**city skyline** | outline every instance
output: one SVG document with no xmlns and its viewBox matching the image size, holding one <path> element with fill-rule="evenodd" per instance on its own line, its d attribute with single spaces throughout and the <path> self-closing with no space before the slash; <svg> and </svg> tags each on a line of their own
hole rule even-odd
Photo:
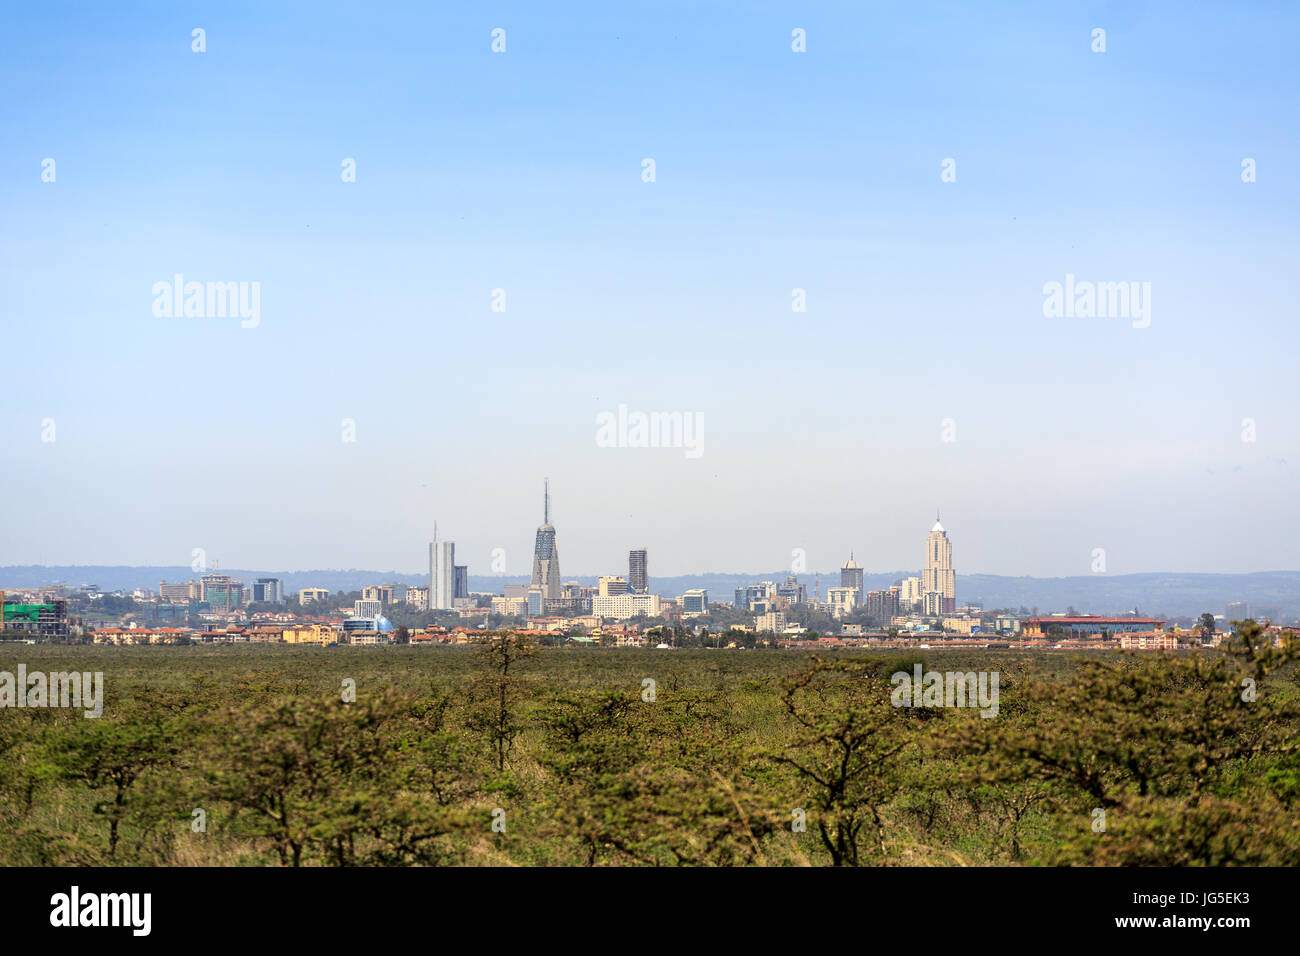
<svg viewBox="0 0 1300 956">
<path fill-rule="evenodd" d="M 397 4 L 402 29 L 359 30 L 339 7 L 284 7 L 185 12 L 17 7 L 0 41 L 0 75 L 11 95 L 0 181 L 9 364 L 0 392 L 6 459 L 0 564 L 186 564 L 197 546 L 237 567 L 418 567 L 437 519 L 470 566 L 489 567 L 494 548 L 525 575 L 537 516 L 519 466 L 556 482 L 567 565 L 594 573 L 624 566 L 629 547 L 648 547 L 659 574 L 784 566 L 796 547 L 828 571 L 853 547 L 866 566 L 912 565 L 914 520 L 941 502 L 961 528 L 963 567 L 997 575 L 1087 575 L 1103 548 L 1108 573 L 1300 569 L 1300 508 L 1293 461 L 1300 462 L 1293 282 L 1300 190 L 1289 173 L 1300 151 L 1286 116 L 1300 93 L 1296 9 L 1107 9 L 1103 16 L 1006 4 L 925 15 L 906 10 L 694 11 L 689 30 L 675 16 L 581 4 L 561 28 L 523 5 L 482 13 Z M 237 300 L 257 305 L 257 320 L 185 314 L 186 283 L 234 284 Z M 1142 317 L 1089 317 L 1071 293 L 1120 283 Z M 622 425 L 658 415 L 682 432 L 657 443 Z M 441 414 L 423 416 L 429 377 L 405 357 L 431 354 Z M 1189 51 L 1210 51 L 1221 68 L 1209 76 Z M 195 27 L 207 30 L 204 53 L 190 48 Z"/>
<path fill-rule="evenodd" d="M 440 539 L 436 521 L 432 541 L 426 543 L 427 560 L 421 569 L 379 562 L 371 568 L 379 574 L 382 568 L 405 575 L 423 574 L 434 591 L 438 580 L 446 580 L 447 593 L 455 594 L 455 576 L 470 566 L 476 578 L 520 578 L 531 580 L 531 586 L 539 586 L 538 576 L 547 565 L 546 554 L 552 555 L 553 572 L 544 576 L 558 589 L 565 579 L 594 578 L 611 573 L 618 563 L 562 574 L 559 570 L 557 532 L 549 520 L 550 494 L 546 491 L 543 524 L 537 527 L 531 553 L 532 569 L 513 567 L 502 570 L 481 570 L 485 567 L 501 568 L 510 564 L 504 547 L 480 548 L 477 564 L 456 565 L 455 541 Z M 919 565 L 909 565 L 903 560 L 865 565 L 857 562 L 857 547 L 849 547 L 849 558 L 843 563 L 835 562 L 833 554 L 813 559 L 804 548 L 791 549 L 798 575 L 827 575 L 827 584 L 838 573 L 842 586 L 849 586 L 848 577 L 852 568 L 860 589 L 862 574 L 879 575 L 917 570 L 926 590 L 939 590 L 951 599 L 955 587 L 950 544 L 945 529 L 937 518 L 926 534 L 925 552 Z M 999 576 L 1049 579 L 1088 576 L 1098 577 L 1167 572 L 1179 574 L 1253 574 L 1293 570 L 1286 568 L 1257 568 L 1239 572 L 1223 571 L 1204 572 L 1149 568 L 1121 571 L 1104 568 L 1105 557 L 1089 553 L 1090 567 L 1065 574 L 1004 574 L 979 568 L 962 571 L 965 575 L 991 574 Z M 673 578 L 704 574 L 770 574 L 777 565 L 768 564 L 741 568 L 722 567 L 667 571 L 645 577 Z M 220 564 L 297 573 L 313 570 L 342 571 L 359 567 L 354 563 L 334 565 L 277 566 L 264 562 L 232 562 L 224 559 Z M 118 567 L 148 567 L 171 566 L 159 561 L 118 565 L 89 560 L 72 562 L 31 562 L 0 565 L 0 569 L 8 567 L 109 566 Z M 639 555 L 643 568 L 648 548 L 624 550 L 622 568 L 635 568 Z M 936 535 L 946 548 L 933 568 L 929 567 Z M 939 585 L 926 576 L 929 571 L 944 575 Z M 461 552 L 467 562 L 474 562 L 476 553 Z M 445 550 L 445 561 L 439 561 L 434 548 Z M 625 570 L 629 582 L 634 574 Z"/>
<path fill-rule="evenodd" d="M 503 549 L 493 549 L 490 573 L 477 572 L 478 594 L 504 592 L 493 599 L 493 608 L 517 602 L 533 617 L 551 608 L 572 610 L 583 589 L 600 594 L 597 604 L 604 615 L 657 614 L 659 598 L 684 590 L 700 599 L 699 579 L 711 579 L 726 592 L 735 583 L 735 605 L 766 614 L 773 596 L 794 603 L 821 602 L 821 570 L 796 548 L 790 567 L 777 571 L 709 572 L 699 575 L 660 575 L 652 582 L 648 575 L 648 548 L 634 548 L 627 552 L 627 574 L 571 574 L 566 582 L 558 566 L 558 533 L 551 521 L 551 497 L 548 479 L 544 480 L 543 521 L 536 531 L 531 575 L 509 575 Z M 936 619 L 969 603 L 982 607 L 988 599 L 1000 606 L 1036 606 L 1040 600 L 1025 589 L 1027 583 L 1049 584 L 1053 578 L 989 576 L 976 572 L 966 575 L 973 586 L 959 602 L 952 543 L 938 513 L 926 536 L 919 574 L 903 564 L 888 570 L 864 569 L 853 549 L 838 570 L 839 586 L 834 586 L 835 573 L 826 574 L 826 607 L 835 619 L 864 611 L 871 619 L 887 619 L 903 608 Z M 440 538 L 437 523 L 428 549 L 429 562 L 422 606 L 444 611 L 461 610 L 472 605 L 469 566 L 456 564 L 454 542 Z M 1154 584 L 1127 588 L 1129 599 L 1117 601 L 1116 594 L 1100 595 L 1090 585 L 1126 576 L 1105 574 L 1105 554 L 1094 553 L 1092 575 L 1069 577 L 1071 593 L 1049 599 L 1067 607 L 1099 600 L 1110 611 L 1169 600 L 1174 575 Z M 200 596 L 208 603 L 212 579 L 230 583 L 230 575 L 217 574 L 215 558 L 211 570 L 191 585 L 159 583 L 159 593 L 192 595 L 193 586 L 200 585 Z M 325 569 L 281 571 L 294 577 L 359 573 L 371 580 L 396 581 L 401 571 L 338 572 Z M 1219 581 L 1200 593 L 1233 594 L 1232 585 Z M 1184 593 L 1174 599 L 1181 608 L 1189 605 L 1191 582 L 1183 582 Z M 252 594 L 269 580 L 256 571 Z M 367 594 L 384 590 L 371 584 L 364 589 Z M 317 594 L 317 579 L 305 590 Z M 663 582 L 678 582 L 662 592 Z M 69 583 L 50 579 L 37 584 Z M 274 580 L 277 594 L 282 582 Z"/>
</svg>

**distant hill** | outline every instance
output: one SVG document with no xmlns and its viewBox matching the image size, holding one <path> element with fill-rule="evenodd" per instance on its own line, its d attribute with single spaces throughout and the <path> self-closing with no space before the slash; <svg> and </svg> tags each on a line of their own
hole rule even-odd
<svg viewBox="0 0 1300 956">
<path fill-rule="evenodd" d="M 1156 573 L 1039 578 L 977 574 L 957 575 L 958 600 L 977 600 L 986 608 L 1036 608 L 1043 613 L 1074 607 L 1080 612 L 1117 613 L 1138 609 L 1147 615 L 1196 616 L 1205 611 L 1223 615 L 1226 603 L 1245 600 L 1254 614 L 1257 608 L 1278 608 L 1287 622 L 1300 618 L 1300 571 L 1273 571 L 1241 574 Z M 93 583 L 103 590 L 157 589 L 160 580 L 176 583 L 198 577 L 188 566 L 13 566 L 0 568 L 0 588 L 26 588 L 60 583 L 74 588 Z M 340 570 L 272 571 L 225 568 L 220 570 L 249 585 L 258 577 L 278 577 L 289 594 L 306 587 L 325 587 L 332 591 L 357 591 L 364 585 L 382 583 L 427 584 L 427 575 L 354 569 Z M 720 573 L 651 578 L 651 590 L 666 596 L 676 596 L 691 588 L 707 588 L 711 600 L 729 602 L 738 586 L 765 580 L 782 582 L 789 572 L 783 570 L 753 574 Z M 527 583 L 528 577 L 469 575 L 470 590 L 500 593 L 506 584 Z M 886 588 L 903 577 L 919 573 L 913 570 L 863 576 L 867 589 Z M 821 574 L 822 593 L 839 583 L 838 570 Z M 813 590 L 814 574 L 799 574 L 799 580 Z M 575 576 L 584 586 L 595 586 L 596 576 Z"/>
<path fill-rule="evenodd" d="M 1145 614 L 1192 618 L 1202 613 L 1224 614 L 1228 602 L 1247 601 L 1253 614 L 1260 607 L 1279 609 L 1287 623 L 1300 617 L 1300 571 L 1273 571 L 1242 574 L 1149 573 L 1111 576 L 1100 575 L 1053 578 L 1016 577 L 984 574 L 957 574 L 958 601 L 978 601 L 984 608 L 1037 608 L 1042 613 L 1062 611 L 1071 606 L 1081 613 L 1122 613 L 1137 608 Z M 784 581 L 786 570 L 761 574 L 712 574 L 651 579 L 652 589 L 666 595 L 678 595 L 690 588 L 707 588 L 712 601 L 730 601 L 736 587 L 763 580 Z M 864 574 L 864 585 L 868 590 L 885 588 L 919 571 L 913 570 L 879 574 Z M 823 600 L 828 587 L 839 586 L 839 571 L 820 574 Z M 801 574 L 798 579 L 812 591 L 814 574 Z"/>
</svg>

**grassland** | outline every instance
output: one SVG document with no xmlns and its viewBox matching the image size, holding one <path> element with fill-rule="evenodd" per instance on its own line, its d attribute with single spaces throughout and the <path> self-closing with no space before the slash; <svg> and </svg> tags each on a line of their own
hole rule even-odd
<svg viewBox="0 0 1300 956">
<path fill-rule="evenodd" d="M 789 651 L 680 651 L 532 648 L 508 636 L 471 648 L 231 646 L 113 648 L 9 645 L 0 648 L 0 672 L 103 672 L 103 716 L 89 720 L 73 709 L 0 709 L 0 862 L 9 865 L 828 865 L 1095 864 L 1214 865 L 1300 862 L 1300 695 L 1290 651 L 1261 647 L 1249 632 L 1232 651 L 1177 656 L 944 651 L 815 654 Z M 999 673 L 999 714 L 990 720 L 971 708 L 892 706 L 890 676 L 920 662 L 927 671 Z"/>
</svg>

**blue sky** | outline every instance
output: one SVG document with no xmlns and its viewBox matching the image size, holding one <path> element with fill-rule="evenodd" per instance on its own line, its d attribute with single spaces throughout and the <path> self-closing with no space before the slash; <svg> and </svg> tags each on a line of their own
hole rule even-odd
<svg viewBox="0 0 1300 956">
<path fill-rule="evenodd" d="M 649 547 L 652 574 L 772 569 L 803 548 L 810 568 L 832 569 L 852 550 L 870 571 L 918 566 L 935 507 L 942 508 L 959 571 L 1041 575 L 1087 574 L 1100 546 L 1110 573 L 1300 568 L 1297 423 L 1297 12 L 1293 5 L 1125 4 L 557 4 L 173 4 L 8 6 L 0 24 L 0 256 L 7 372 L 0 384 L 0 425 L 7 437 L 0 563 L 185 564 L 196 546 L 229 567 L 419 569 L 434 519 L 477 575 L 503 547 L 509 573 L 525 573 L 545 475 L 552 481 L 562 567 L 574 575 L 620 570 L 629 547 Z M 1151 283 L 1151 323 L 1043 317 L 1043 284 L 1065 278 Z M 705 452 L 596 446 L 595 416 L 619 406 L 702 415 Z M 260 282 L 261 320 L 155 317 L 151 287 L 179 272 L 188 280 Z M 791 289 L 806 289 L 807 312 L 791 312 Z M 1257 182 L 1240 181 L 1244 157 L 1257 160 Z M 807 53 L 791 52 L 793 28 L 807 31 Z M 491 52 L 491 30 L 506 29 L 506 53 Z M 940 182 L 943 159 L 956 160 L 957 182 Z M 191 52 L 193 28 L 206 30 L 206 53 Z M 343 159 L 356 159 L 356 183 L 341 182 Z M 44 158 L 56 160 L 56 182 L 40 181 Z M 489 309 L 495 288 L 506 290 L 506 312 Z M 1090 49 L 1096 27 L 1106 29 L 1106 52 Z"/>
</svg>

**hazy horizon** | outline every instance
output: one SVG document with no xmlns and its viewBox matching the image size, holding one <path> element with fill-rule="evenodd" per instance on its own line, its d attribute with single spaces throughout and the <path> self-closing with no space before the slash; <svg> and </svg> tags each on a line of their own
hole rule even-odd
<svg viewBox="0 0 1300 956">
<path fill-rule="evenodd" d="M 1243 576 L 1277 574 L 1300 574 L 1300 568 L 1262 568 L 1249 571 L 1231 572 L 1208 571 L 1204 572 L 1164 569 L 1059 575 L 1003 574 L 976 569 L 955 571 L 958 577 L 992 576 L 1011 579 L 1062 580 L 1073 578 L 1110 578 L 1167 574 L 1181 576 Z M 231 566 L 222 562 L 219 567 L 209 567 L 202 571 L 186 572 L 195 579 L 209 573 L 264 573 L 268 574 L 353 573 L 394 574 L 409 577 L 428 577 L 428 567 L 406 570 L 395 567 L 322 566 L 310 567 Z M 717 569 L 663 573 L 650 570 L 648 576 L 651 580 L 690 577 L 752 577 L 755 581 L 794 574 L 801 582 L 810 584 L 815 576 L 838 581 L 841 567 L 795 571 L 787 568 L 753 570 Z M 70 564 L 18 564 L 0 565 L 0 571 L 24 568 L 96 567 L 122 569 L 155 568 L 181 569 L 186 566 L 155 563 L 116 565 L 93 562 L 78 562 Z M 628 577 L 625 567 L 593 570 L 564 571 L 563 579 L 592 578 L 613 574 Z M 869 578 L 893 575 L 919 575 L 921 569 L 863 567 L 864 576 Z M 529 571 L 502 573 L 474 571 L 472 565 L 468 574 L 472 578 L 529 580 Z M 839 585 L 823 580 L 823 587 Z M 463 563 L 458 549 L 456 562 Z"/>
</svg>

